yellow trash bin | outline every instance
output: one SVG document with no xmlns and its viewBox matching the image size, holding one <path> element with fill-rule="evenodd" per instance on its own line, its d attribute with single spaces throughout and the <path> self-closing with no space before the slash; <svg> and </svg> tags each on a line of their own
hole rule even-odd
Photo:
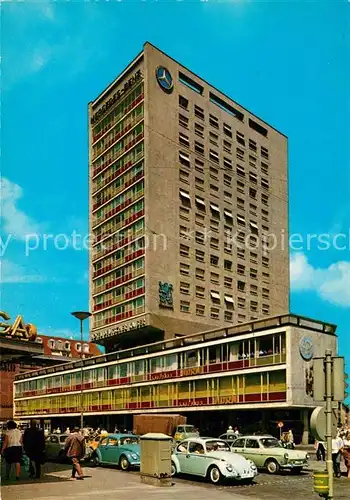
<svg viewBox="0 0 350 500">
<path fill-rule="evenodd" d="M 314 491 L 320 495 L 321 496 L 327 496 L 329 492 L 329 479 L 327 471 L 322 471 L 324 472 L 313 472 Z"/>
</svg>

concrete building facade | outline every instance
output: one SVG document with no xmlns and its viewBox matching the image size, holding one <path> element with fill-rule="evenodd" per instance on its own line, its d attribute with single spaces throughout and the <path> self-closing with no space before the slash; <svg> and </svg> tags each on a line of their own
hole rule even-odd
<svg viewBox="0 0 350 500">
<path fill-rule="evenodd" d="M 197 332 L 207 328 L 219 327 L 284 313 L 289 309 L 287 138 L 215 88 L 147 42 L 143 50 L 111 85 L 89 105 L 90 180 L 90 229 L 95 239 L 90 258 L 90 306 L 93 314 L 91 340 L 104 343 L 108 351 L 115 349 Z"/>
</svg>

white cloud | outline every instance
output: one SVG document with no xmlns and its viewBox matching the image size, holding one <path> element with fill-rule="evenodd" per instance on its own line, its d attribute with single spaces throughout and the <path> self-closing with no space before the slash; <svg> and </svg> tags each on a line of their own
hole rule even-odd
<svg viewBox="0 0 350 500">
<path fill-rule="evenodd" d="M 341 306 L 346 307 L 350 306 L 350 262 L 342 261 L 335 263 L 324 269 L 320 268 L 314 268 L 308 261 L 304 254 L 300 253 L 291 256 L 290 269 L 291 289 L 296 291 L 313 290 L 325 301 Z"/>
<path fill-rule="evenodd" d="M 19 239 L 25 239 L 26 235 L 31 234 L 37 234 L 41 232 L 40 225 L 29 217 L 26 213 L 17 207 L 17 202 L 23 197 L 23 191 L 21 187 L 5 178 L 0 179 L 1 207 L 2 226 L 3 230 L 14 238 Z"/>
<path fill-rule="evenodd" d="M 45 281 L 44 277 L 38 274 L 32 273 L 27 270 L 21 266 L 17 264 L 6 259 L 0 260 L 0 283 L 41 283 Z"/>
</svg>

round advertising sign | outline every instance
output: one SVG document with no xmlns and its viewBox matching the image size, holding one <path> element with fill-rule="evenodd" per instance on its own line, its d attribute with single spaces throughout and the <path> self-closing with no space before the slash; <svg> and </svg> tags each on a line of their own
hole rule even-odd
<svg viewBox="0 0 350 500">
<path fill-rule="evenodd" d="M 310 361 L 313 357 L 314 351 L 312 339 L 309 337 L 304 337 L 300 340 L 299 345 L 299 349 L 301 357 L 306 361 Z"/>
</svg>

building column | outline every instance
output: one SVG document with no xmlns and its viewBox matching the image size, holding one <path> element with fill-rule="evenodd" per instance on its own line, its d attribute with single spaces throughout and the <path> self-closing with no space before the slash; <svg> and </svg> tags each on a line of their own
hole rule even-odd
<svg viewBox="0 0 350 500">
<path fill-rule="evenodd" d="M 268 433 L 269 433 L 270 429 L 270 413 L 268 409 L 264 409 L 266 410 L 262 410 L 262 424 L 263 432 Z"/>
<path fill-rule="evenodd" d="M 309 413 L 308 409 L 305 409 L 301 410 L 301 420 L 303 424 L 303 429 L 301 445 L 308 445 L 309 443 Z"/>
</svg>

